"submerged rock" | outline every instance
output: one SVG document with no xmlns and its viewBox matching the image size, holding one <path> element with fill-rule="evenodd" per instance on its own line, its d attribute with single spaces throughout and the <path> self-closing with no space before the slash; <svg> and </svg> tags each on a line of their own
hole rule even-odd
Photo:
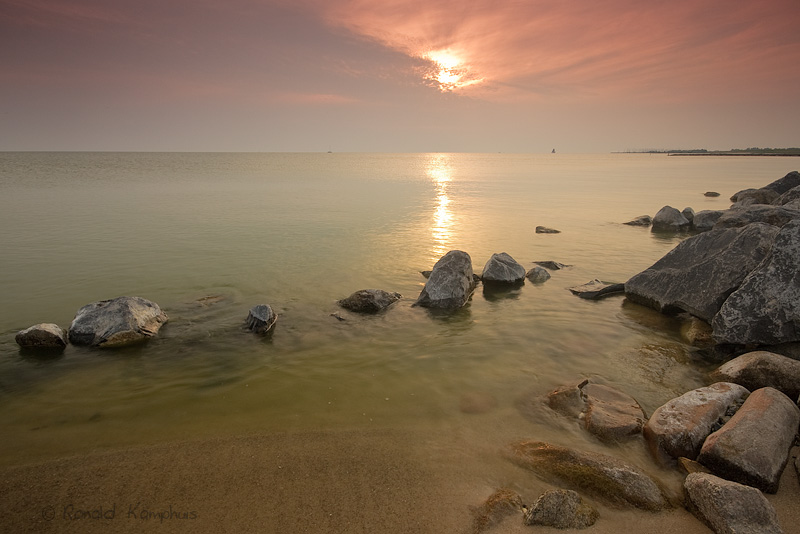
<svg viewBox="0 0 800 534">
<path fill-rule="evenodd" d="M 536 266 L 528 271 L 526 274 L 526 278 L 532 283 L 537 283 L 535 284 L 543 283 L 552 277 L 551 276 L 550 273 L 544 268 L 540 266 Z"/>
<path fill-rule="evenodd" d="M 27 348 L 56 349 L 64 349 L 67 344 L 67 338 L 65 330 L 53 323 L 40 323 L 18 332 L 15 337 L 15 341 L 20 347 Z"/>
<path fill-rule="evenodd" d="M 747 389 L 739 385 L 731 383 L 719 382 L 706 387 L 695 389 L 669 401 L 655 410 L 643 428 L 643 433 L 652 456 L 662 464 L 668 464 L 681 456 L 693 460 L 697 458 L 705 439 L 737 411 L 749 394 Z"/>
<path fill-rule="evenodd" d="M 492 255 L 485 265 L 483 271 L 481 278 L 484 284 L 518 284 L 524 281 L 526 273 L 524 267 L 517 262 L 508 254 L 504 252 Z"/>
<path fill-rule="evenodd" d="M 789 452 L 800 424 L 800 410 L 794 402 L 778 390 L 768 387 L 754 391 L 730 420 L 720 429 L 707 437 L 698 456 L 698 461 L 709 468 L 716 474 L 727 479 L 756 487 L 768 493 L 777 492 L 781 475 L 789 459 Z"/>
<path fill-rule="evenodd" d="M 704 193 L 704 196 L 707 197 L 719 197 L 720 195 L 720 193 L 712 191 L 711 191 Z"/>
<path fill-rule="evenodd" d="M 648 227 L 652 225 L 653 219 L 650 215 L 640 215 L 632 220 L 624 223 L 623 224 L 631 226 L 635 226 Z"/>
<path fill-rule="evenodd" d="M 556 234 L 561 233 L 559 230 L 543 226 L 537 226 L 535 229 L 535 233 L 540 234 Z"/>
<path fill-rule="evenodd" d="M 521 496 L 516 492 L 510 489 L 504 488 L 496 491 L 480 506 L 476 507 L 472 510 L 473 518 L 473 534 L 478 534 L 498 524 L 505 518 L 520 512 L 523 508 L 523 502 Z"/>
<path fill-rule="evenodd" d="M 624 293 L 626 287 L 621 283 L 615 283 L 605 282 L 595 279 L 585 284 L 568 288 L 573 294 L 583 299 L 598 300 L 610 295 Z"/>
<path fill-rule="evenodd" d="M 272 332 L 275 326 L 277 319 L 277 315 L 268 304 L 253 306 L 249 312 L 246 322 L 247 328 L 256 333 L 261 334 L 267 334 Z"/>
<path fill-rule="evenodd" d="M 338 301 L 339 306 L 351 311 L 361 313 L 375 313 L 381 311 L 402 298 L 401 294 L 394 292 L 391 293 L 380 289 L 363 289 L 355 292 L 348 297 Z"/>
<path fill-rule="evenodd" d="M 760 491 L 752 487 L 725 480 L 712 474 L 692 473 L 687 476 L 684 482 L 687 506 L 692 513 L 718 534 L 756 533 L 763 534 L 782 534 L 775 509 Z"/>
<path fill-rule="evenodd" d="M 687 312 L 708 322 L 716 315 L 729 295 L 738 288 L 744 279 L 767 255 L 778 231 L 776 227 L 760 223 L 755 223 L 742 228 L 732 228 L 707 232 L 685 239 L 648 269 L 634 276 L 624 284 L 627 299 L 665 313 Z"/>
<path fill-rule="evenodd" d="M 415 304 L 422 307 L 446 309 L 457 309 L 463 307 L 468 301 L 474 291 L 476 284 L 474 279 L 470 256 L 466 252 L 456 250 L 446 253 L 435 265 Z"/>
<path fill-rule="evenodd" d="M 511 458 L 518 464 L 533 471 L 542 478 L 549 480 L 556 478 L 559 482 L 585 492 L 593 497 L 618 506 L 639 508 L 651 511 L 657 511 L 670 507 L 660 487 L 652 478 L 636 467 L 620 460 L 602 454 L 578 451 L 538 441 L 523 441 L 511 445 Z"/>
<path fill-rule="evenodd" d="M 167 323 L 168 317 L 155 303 L 140 297 L 120 297 L 113 299 L 91 303 L 79 309 L 69 329 L 69 341 L 76 345 L 86 345 L 105 348 L 123 346 L 143 341 L 156 335 L 163 324 Z"/>
<path fill-rule="evenodd" d="M 792 399 L 796 399 L 800 394 L 800 361 L 775 353 L 764 351 L 754 351 L 739 356 L 722 365 L 709 375 L 713 380 L 736 383 L 752 391 L 765 387 L 771 387 L 777 389 Z"/>
<path fill-rule="evenodd" d="M 549 270 L 558 270 L 566 268 L 572 266 L 550 260 L 545 261 L 535 261 L 534 263 L 545 268 Z"/>
<path fill-rule="evenodd" d="M 686 230 L 690 227 L 690 221 L 677 209 L 670 206 L 663 206 L 657 213 L 653 219 L 652 224 L 652 232 L 678 232 Z"/>
<path fill-rule="evenodd" d="M 775 345 L 800 341 L 800 277 L 796 276 L 800 268 L 800 219 L 787 223 L 777 234 L 768 256 L 742 281 L 740 286 L 727 298 L 712 322 L 714 337 L 717 343 Z"/>
<path fill-rule="evenodd" d="M 587 528 L 595 523 L 599 515 L 595 508 L 583 502 L 579 494 L 572 490 L 565 490 L 561 489 L 548 491 L 541 495 L 537 500 L 524 514 L 524 523 L 529 526 L 540 525 L 564 529 L 582 529 Z"/>
</svg>

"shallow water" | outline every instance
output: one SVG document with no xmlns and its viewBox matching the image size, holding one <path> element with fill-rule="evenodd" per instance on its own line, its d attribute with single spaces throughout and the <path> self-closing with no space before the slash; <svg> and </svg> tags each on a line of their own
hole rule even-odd
<svg viewBox="0 0 800 534">
<path fill-rule="evenodd" d="M 592 280 L 623 281 L 652 264 L 680 241 L 620 223 L 662 208 L 725 209 L 736 190 L 765 185 L 792 170 L 796 162 L 783 158 L 668 157 L 664 155 L 336 154 L 0 153 L 0 289 L 0 433 L 0 459 L 8 464 L 111 447 L 161 442 L 175 439 L 272 431 L 381 427 L 447 434 L 469 451 L 494 447 L 518 436 L 601 447 L 572 423 L 535 406 L 525 413 L 517 408 L 520 397 L 535 396 L 584 377 L 620 388 L 637 398 L 648 413 L 670 398 L 704 384 L 706 368 L 680 339 L 678 323 L 613 296 L 601 302 L 581 301 L 564 288 Z M 92 301 L 133 294 L 156 301 L 171 318 L 158 337 L 143 345 L 111 352 L 69 346 L 63 354 L 49 357 L 21 352 L 13 340 L 17 331 L 39 322 L 55 322 L 66 329 L 78 308 Z M 444 316 L 411 306 L 425 281 L 420 274 L 451 249 L 468 251 L 478 274 L 493 252 L 507 252 L 528 269 L 538 260 L 555 260 L 573 266 L 553 273 L 549 281 L 500 294 L 486 294 L 480 286 L 466 308 Z M 377 316 L 357 316 L 338 308 L 335 301 L 365 287 L 401 292 L 404 299 Z M 273 337 L 263 339 L 241 329 L 250 306 L 268 302 L 280 316 Z M 560 235 L 534 234 L 537 224 L 558 228 Z M 484 413 L 465 413 L 460 406 L 472 399 Z M 639 444 L 630 444 L 630 454 L 643 455 Z M 714 190 L 722 196 L 708 199 L 702 193 Z"/>
</svg>

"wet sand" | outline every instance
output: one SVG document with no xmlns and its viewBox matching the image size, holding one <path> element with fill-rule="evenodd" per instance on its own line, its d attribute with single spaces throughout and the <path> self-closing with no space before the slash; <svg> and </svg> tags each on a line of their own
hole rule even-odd
<svg viewBox="0 0 800 534">
<path fill-rule="evenodd" d="M 497 488 L 508 485 L 531 503 L 548 485 L 489 451 L 469 458 L 461 451 L 450 451 L 402 431 L 306 432 L 187 441 L 101 452 L 0 469 L 0 532 L 183 532 L 204 533 L 239 532 L 280 533 L 473 533 L 472 507 L 477 506 Z M 706 533 L 710 531 L 682 508 L 660 513 L 614 510 L 597 504 L 601 518 L 589 531 L 597 534 L 651 532 L 683 534 Z M 797 532 L 800 521 L 800 487 L 792 464 L 786 467 L 779 494 L 767 497 L 776 506 L 785 533 Z M 547 528 L 523 526 L 521 515 L 511 516 L 486 532 L 570 532 Z"/>
</svg>

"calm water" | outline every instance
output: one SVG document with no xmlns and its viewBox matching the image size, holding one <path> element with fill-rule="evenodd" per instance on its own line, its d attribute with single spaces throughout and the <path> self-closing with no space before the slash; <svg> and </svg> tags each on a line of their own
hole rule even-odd
<svg viewBox="0 0 800 534">
<path fill-rule="evenodd" d="M 661 155 L 322 154 L 0 153 L 0 434 L 0 457 L 7 464 L 109 447 L 265 431 L 382 427 L 433 431 L 459 437 L 471 445 L 490 447 L 516 436 L 592 443 L 573 423 L 559 420 L 542 411 L 523 417 L 514 405 L 521 395 L 539 394 L 583 377 L 618 387 L 636 397 L 649 413 L 671 397 L 703 384 L 705 367 L 692 359 L 673 322 L 615 297 L 599 302 L 581 301 L 564 288 L 594 279 L 623 281 L 650 265 L 678 243 L 620 223 L 668 204 L 678 208 L 723 209 L 734 191 L 768 184 L 797 166 L 787 158 L 670 157 Z M 140 347 L 116 351 L 95 351 L 70 346 L 60 357 L 46 358 L 19 353 L 13 334 L 37 322 L 54 322 L 66 328 L 81 305 L 121 295 L 138 295 L 157 302 L 171 318 L 159 337 Z M 451 248 L 468 251 L 478 274 L 492 253 L 506 251 L 528 269 L 538 259 L 573 264 L 540 286 L 529 284 L 503 295 L 485 295 L 479 287 L 467 308 L 444 317 L 411 306 L 425 281 L 418 272 L 429 268 Z M 338 309 L 336 300 L 365 287 L 400 292 L 405 298 L 384 314 L 363 318 Z M 273 337 L 264 340 L 241 329 L 250 306 L 268 302 L 281 316 Z M 485 413 L 468 415 L 459 408 L 465 397 L 484 399 Z M 534 234 L 537 224 L 558 228 L 560 235 Z M 711 189 L 723 195 L 713 200 L 702 195 Z"/>
</svg>

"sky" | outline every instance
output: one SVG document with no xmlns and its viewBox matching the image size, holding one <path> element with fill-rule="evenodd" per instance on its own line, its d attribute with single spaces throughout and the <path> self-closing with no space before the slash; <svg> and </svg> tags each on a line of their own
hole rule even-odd
<svg viewBox="0 0 800 534">
<path fill-rule="evenodd" d="M 486 0 L 0 0 L 0 150 L 245 151 L 443 152 L 599 153 L 640 149 L 800 147 L 800 3 L 796 0 Z"/>
</svg>

